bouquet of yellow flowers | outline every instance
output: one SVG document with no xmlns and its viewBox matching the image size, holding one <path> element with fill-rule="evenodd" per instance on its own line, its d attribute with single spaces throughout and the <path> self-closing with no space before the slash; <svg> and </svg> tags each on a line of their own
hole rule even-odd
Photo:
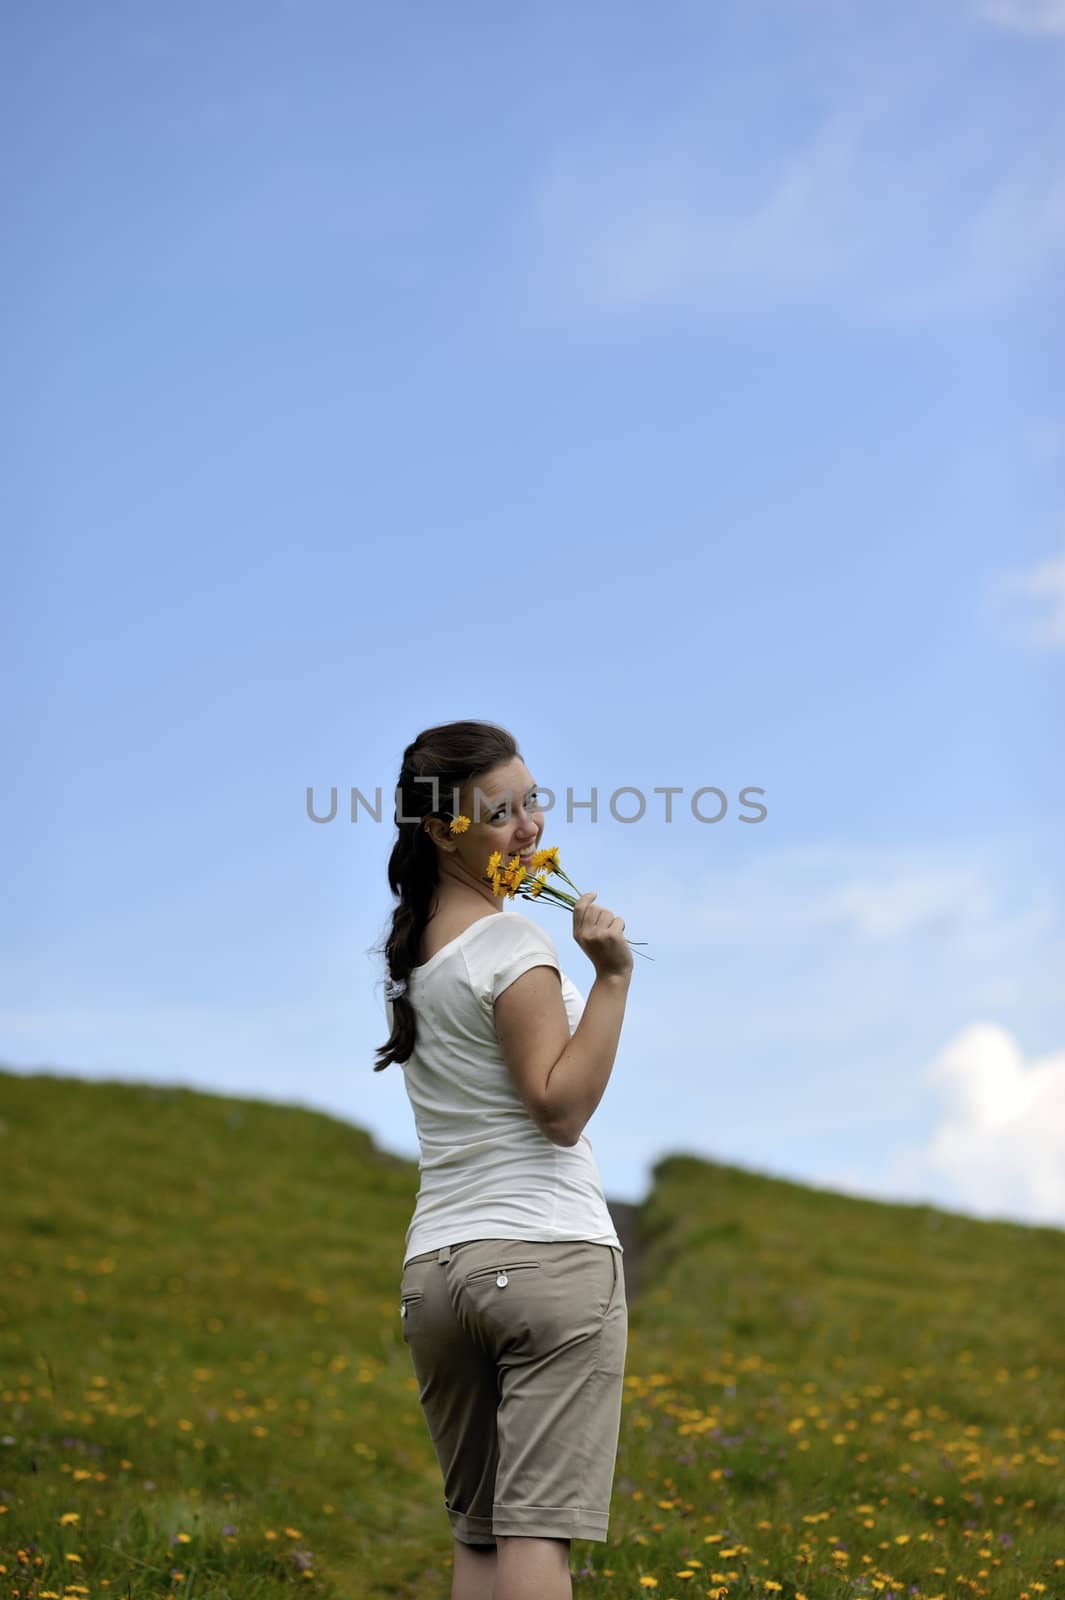
<svg viewBox="0 0 1065 1600">
<path fill-rule="evenodd" d="M 561 868 L 558 847 L 551 847 L 534 852 L 531 859 L 531 867 L 525 868 L 518 854 L 513 855 L 504 867 L 502 852 L 496 850 L 489 858 L 484 877 L 492 886 L 495 895 L 511 898 L 519 897 L 533 899 L 545 897 L 548 903 L 572 909 L 582 893 Z M 470 826 L 470 818 L 460 815 L 451 820 L 449 831 L 454 835 L 464 833 Z M 571 895 L 557 885 L 546 882 L 549 876 L 557 876 L 574 891 Z M 634 949 L 634 953 L 644 955 L 634 945 L 647 942 L 626 940 Z"/>
</svg>

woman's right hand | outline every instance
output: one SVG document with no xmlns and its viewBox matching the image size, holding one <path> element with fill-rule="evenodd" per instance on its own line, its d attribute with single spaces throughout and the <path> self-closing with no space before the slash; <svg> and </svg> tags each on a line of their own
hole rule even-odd
<svg viewBox="0 0 1065 1600">
<path fill-rule="evenodd" d="M 624 936 L 625 921 L 607 908 L 591 905 L 598 892 L 589 892 L 580 896 L 573 908 L 573 935 L 576 942 L 593 963 L 597 977 L 629 976 L 633 968 L 633 957 L 631 948 Z"/>
</svg>

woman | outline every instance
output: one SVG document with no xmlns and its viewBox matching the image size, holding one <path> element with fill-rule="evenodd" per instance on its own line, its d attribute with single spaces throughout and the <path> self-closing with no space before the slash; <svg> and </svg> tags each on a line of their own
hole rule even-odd
<svg viewBox="0 0 1065 1600">
<path fill-rule="evenodd" d="M 544 820 L 533 779 L 509 733 L 493 724 L 464 720 L 424 730 L 405 750 L 397 788 L 397 838 L 389 860 L 389 885 L 399 898 L 386 944 L 389 1039 L 374 1070 L 401 1062 L 419 1136 L 421 1182 L 406 1239 L 399 1312 L 444 1485 L 454 1544 L 452 1600 L 558 1600 L 571 1596 L 569 1552 L 571 1538 L 605 1541 L 620 1425 L 628 1326 L 622 1248 L 606 1205 L 598 1167 L 583 1129 L 603 1095 L 616 1055 L 633 963 L 622 920 L 585 893 L 573 909 L 573 937 L 596 969 L 587 1002 L 562 971 L 553 939 L 541 925 L 495 894 L 484 870 L 495 850 L 506 860 L 540 848 Z"/>
</svg>

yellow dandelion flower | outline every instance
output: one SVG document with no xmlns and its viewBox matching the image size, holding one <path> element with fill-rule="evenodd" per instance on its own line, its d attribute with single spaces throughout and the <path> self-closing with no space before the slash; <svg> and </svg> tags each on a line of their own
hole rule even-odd
<svg viewBox="0 0 1065 1600">
<path fill-rule="evenodd" d="M 502 860 L 502 856 L 500 851 L 496 850 L 491 855 L 488 862 L 487 871 L 489 875 L 495 874 L 498 870 Z"/>
<path fill-rule="evenodd" d="M 470 818 L 461 814 L 452 820 L 449 826 L 449 832 L 453 835 L 458 835 L 467 831 L 471 824 Z"/>
<path fill-rule="evenodd" d="M 80 1519 L 80 1514 L 73 1512 L 68 1512 L 61 1515 L 59 1521 L 61 1526 L 77 1523 Z"/>
</svg>

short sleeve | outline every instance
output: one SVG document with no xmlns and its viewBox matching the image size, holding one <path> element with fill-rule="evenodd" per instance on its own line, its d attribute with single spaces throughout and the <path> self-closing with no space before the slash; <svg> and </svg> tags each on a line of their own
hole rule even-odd
<svg viewBox="0 0 1065 1600">
<path fill-rule="evenodd" d="M 548 933 L 530 919 L 518 913 L 501 913 L 493 928 L 493 937 L 485 941 L 479 952 L 482 962 L 478 989 L 486 1005 L 493 1005 L 500 995 L 522 975 L 536 966 L 549 965 L 562 976 L 560 964 L 554 942 Z"/>
</svg>

